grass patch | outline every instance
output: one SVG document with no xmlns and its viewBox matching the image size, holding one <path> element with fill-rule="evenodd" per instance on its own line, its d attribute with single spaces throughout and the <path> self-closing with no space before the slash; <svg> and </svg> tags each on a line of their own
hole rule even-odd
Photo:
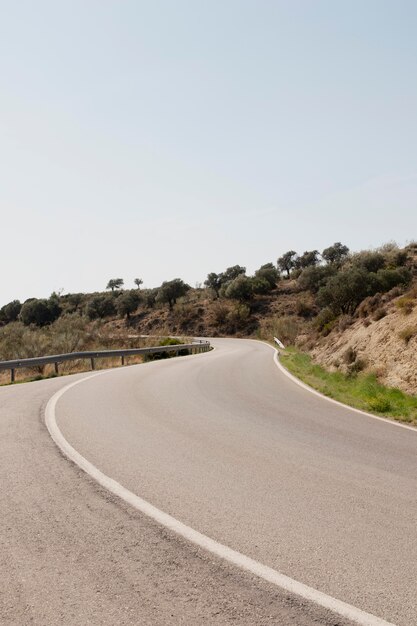
<svg viewBox="0 0 417 626">
<path fill-rule="evenodd" d="M 330 372 L 313 362 L 310 356 L 293 348 L 289 348 L 281 356 L 281 362 L 290 372 L 307 384 L 325 395 L 355 408 L 417 426 L 417 397 L 409 395 L 396 388 L 389 388 L 379 383 L 375 375 L 360 373 L 348 375 L 337 372 Z"/>
</svg>

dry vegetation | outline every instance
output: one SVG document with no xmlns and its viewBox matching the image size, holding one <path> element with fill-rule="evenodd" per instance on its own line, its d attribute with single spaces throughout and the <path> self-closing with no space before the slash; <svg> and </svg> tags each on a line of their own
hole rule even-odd
<svg viewBox="0 0 417 626">
<path fill-rule="evenodd" d="M 293 344 L 330 370 L 351 375 L 362 371 L 375 374 L 381 382 L 415 394 L 417 387 L 417 370 L 415 359 L 417 344 L 417 244 L 411 244 L 403 250 L 390 243 L 377 250 L 352 254 L 342 251 L 340 256 L 332 257 L 337 245 L 323 251 L 321 261 L 316 250 L 297 257 L 292 250 L 278 260 L 278 268 L 271 263 L 261 267 L 253 277 L 246 277 L 245 268 L 235 266 L 220 274 L 209 274 L 204 287 L 191 289 L 179 279 L 165 283 L 156 289 L 122 289 L 120 284 L 109 293 L 53 295 L 37 311 L 32 303 L 12 307 L 12 303 L 0 310 L 0 359 L 21 358 L 80 350 L 140 347 L 155 340 L 146 340 L 143 335 L 205 337 L 227 336 L 260 338 L 270 340 L 275 335 L 288 345 Z M 67 364 L 61 371 L 75 371 L 81 365 Z M 39 321 L 34 314 L 47 316 Z"/>
</svg>

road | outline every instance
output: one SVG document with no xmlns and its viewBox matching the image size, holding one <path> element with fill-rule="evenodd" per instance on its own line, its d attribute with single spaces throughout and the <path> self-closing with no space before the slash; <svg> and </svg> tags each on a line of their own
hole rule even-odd
<svg viewBox="0 0 417 626">
<path fill-rule="evenodd" d="M 215 541 L 316 590 L 399 626 L 417 624 L 417 433 L 333 405 L 294 384 L 276 368 L 271 347 L 255 341 L 215 339 L 212 353 L 106 371 L 68 389 L 56 402 L 56 424 L 71 446 L 103 473 L 164 512 Z M 44 424 L 44 411 L 50 397 L 69 383 L 86 378 L 85 374 L 0 389 L 1 553 L 0 621 L 5 624 L 331 624 L 348 625 L 350 621 L 261 579 L 187 541 L 103 489 L 57 450 Z"/>
</svg>

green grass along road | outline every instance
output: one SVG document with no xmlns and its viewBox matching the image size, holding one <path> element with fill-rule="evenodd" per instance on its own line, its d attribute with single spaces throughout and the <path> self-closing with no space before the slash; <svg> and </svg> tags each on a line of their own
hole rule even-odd
<svg viewBox="0 0 417 626">
<path fill-rule="evenodd" d="M 330 372 L 313 362 L 310 356 L 293 348 L 289 348 L 280 354 L 281 363 L 294 375 L 308 385 L 327 396 L 350 406 L 381 416 L 412 425 L 417 426 L 417 397 L 409 395 L 396 388 L 387 387 L 379 383 L 375 375 L 362 373 L 348 375 L 338 372 Z"/>
</svg>

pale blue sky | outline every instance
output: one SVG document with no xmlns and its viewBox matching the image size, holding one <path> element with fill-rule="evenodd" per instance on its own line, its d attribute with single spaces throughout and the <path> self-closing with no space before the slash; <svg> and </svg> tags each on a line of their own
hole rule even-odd
<svg viewBox="0 0 417 626">
<path fill-rule="evenodd" d="M 151 0 L 0 0 L 0 189 L 2 278 L 0 305 L 12 299 L 49 295 L 53 290 L 86 291 L 103 289 L 109 278 L 122 276 L 129 287 L 138 275 L 148 287 L 178 276 L 192 284 L 235 263 L 246 265 L 250 272 L 288 250 L 321 249 L 339 239 L 355 250 L 395 240 L 402 244 L 417 237 L 417 2 L 400 0 Z"/>
</svg>

